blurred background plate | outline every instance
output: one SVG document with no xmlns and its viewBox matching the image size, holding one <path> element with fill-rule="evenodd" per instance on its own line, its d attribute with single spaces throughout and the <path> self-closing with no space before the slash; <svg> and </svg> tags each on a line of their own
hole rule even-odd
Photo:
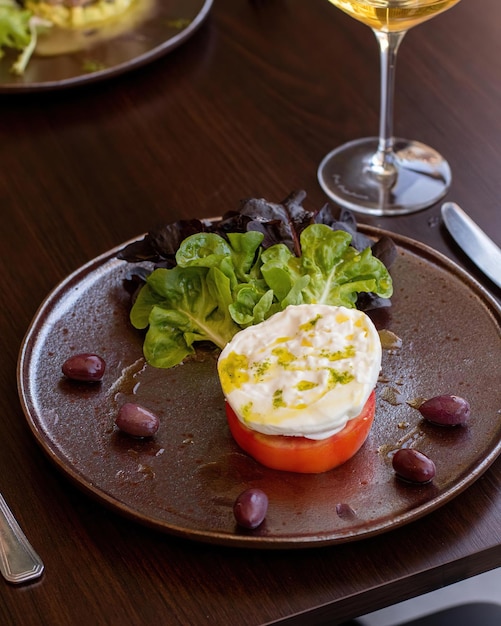
<svg viewBox="0 0 501 626">
<path fill-rule="evenodd" d="M 0 93 L 43 91 L 58 89 L 105 79 L 122 73 L 150 62 L 171 51 L 191 37 L 203 22 L 209 13 L 213 0 L 138 0 L 137 4 L 140 8 L 131 13 L 131 17 L 124 23 L 119 21 L 103 33 L 96 29 L 87 31 L 82 37 L 85 42 L 84 47 L 73 52 L 51 56 L 33 56 L 23 76 L 17 77 L 10 73 L 10 67 L 16 56 L 9 50 L 0 63 Z M 41 38 L 39 42 L 41 49 L 57 45 L 55 34 L 48 34 L 45 41 Z M 77 34 L 73 38 L 80 48 Z M 111 38 L 100 39 L 111 34 Z M 65 44 L 69 43 L 66 37 Z"/>
<path fill-rule="evenodd" d="M 380 310 L 372 316 L 378 327 L 391 329 L 402 341 L 401 349 L 383 350 L 382 376 L 376 388 L 377 406 L 373 428 L 364 446 L 351 460 L 335 470 L 315 476 L 269 470 L 242 453 L 232 439 L 226 424 L 223 398 L 216 371 L 217 350 L 200 351 L 196 358 L 167 371 L 146 366 L 142 356 L 142 336 L 129 322 L 130 297 L 122 285 L 132 266 L 115 258 L 116 249 L 96 259 L 69 276 L 45 300 L 29 328 L 20 353 L 18 374 L 19 396 L 30 427 L 39 444 L 59 469 L 83 490 L 120 513 L 157 530 L 209 543 L 266 548 L 310 547 L 357 540 L 402 526 L 440 507 L 473 483 L 501 452 L 501 401 L 499 383 L 501 360 L 501 308 L 475 280 L 448 259 L 423 244 L 392 234 L 399 254 L 392 268 L 395 290 L 390 308 Z M 473 412 L 467 427 L 447 428 L 426 424 L 407 401 L 446 393 L 467 397 Z M 395 478 L 390 455 L 398 447 L 416 447 L 434 460 L 438 471 L 432 483 L 424 485 L 405 484 Z M 131 400 L 152 409 L 161 419 L 160 431 L 150 440 L 138 440 L 119 433 L 113 425 L 120 405 Z M 247 487 L 261 487 L 269 496 L 270 505 L 265 522 L 254 532 L 243 532 L 236 527 L 231 509 L 236 496 Z M 95 352 L 103 356 L 108 366 L 101 384 L 72 383 L 61 375 L 61 364 L 77 352 Z M 385 232 L 361 226 L 360 230 L 378 238 Z"/>
</svg>

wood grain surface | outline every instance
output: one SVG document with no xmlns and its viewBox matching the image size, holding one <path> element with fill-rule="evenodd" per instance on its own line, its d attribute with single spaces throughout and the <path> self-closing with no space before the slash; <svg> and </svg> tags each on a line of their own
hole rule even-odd
<svg viewBox="0 0 501 626">
<path fill-rule="evenodd" d="M 405 527 L 362 541 L 321 549 L 282 551 L 239 550 L 186 541 L 149 530 L 96 503 L 64 477 L 38 447 L 27 425 L 16 392 L 16 363 L 24 335 L 43 298 L 68 274 L 96 256 L 158 224 L 184 217 L 211 217 L 238 206 L 240 199 L 257 196 L 280 202 L 295 188 L 307 191 L 306 208 L 318 208 L 327 201 L 316 180 L 316 168 L 325 154 L 344 141 L 378 132 L 379 76 L 377 45 L 372 32 L 323 0 L 216 0 L 208 20 L 187 43 L 152 64 L 104 82 L 44 93 L 0 95 L 0 251 L 3 304 L 0 313 L 0 439 L 0 489 L 46 566 L 40 581 L 20 587 L 0 581 L 0 623 L 7 626 L 186 625 L 334 624 L 501 565 L 501 465 L 499 460 L 472 486 L 441 509 Z M 447 199 L 456 201 L 501 245 L 501 57 L 499 50 L 499 0 L 463 0 L 453 9 L 408 33 L 401 47 L 397 75 L 395 134 L 429 143 L 449 159 L 454 181 Z M 501 294 L 454 245 L 441 224 L 439 204 L 419 213 L 399 218 L 359 218 L 363 222 L 406 235 L 432 246 L 472 273 L 496 299 Z M 499 395 L 499 388 L 484 390 Z"/>
</svg>

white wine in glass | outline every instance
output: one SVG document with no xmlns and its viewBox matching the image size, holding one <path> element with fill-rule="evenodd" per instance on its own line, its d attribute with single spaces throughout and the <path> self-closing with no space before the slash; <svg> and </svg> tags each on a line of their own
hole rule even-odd
<svg viewBox="0 0 501 626">
<path fill-rule="evenodd" d="M 399 46 L 405 34 L 410 28 L 427 20 L 457 4 L 460 0 L 328 0 L 333 4 L 354 18 L 371 27 L 379 43 L 381 70 L 381 81 L 379 137 L 372 137 L 355 140 L 336 148 L 324 158 L 318 169 L 318 179 L 325 193 L 340 205 L 362 213 L 384 216 L 407 214 L 427 208 L 444 196 L 450 186 L 451 174 L 447 161 L 435 150 L 419 142 L 393 137 L 393 101 L 396 59 Z"/>
</svg>

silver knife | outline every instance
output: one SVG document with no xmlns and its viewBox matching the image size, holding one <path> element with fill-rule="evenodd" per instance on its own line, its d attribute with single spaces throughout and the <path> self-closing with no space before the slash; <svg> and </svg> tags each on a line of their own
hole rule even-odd
<svg viewBox="0 0 501 626">
<path fill-rule="evenodd" d="M 457 204 L 452 202 L 447 202 L 442 205 L 441 209 L 442 217 L 447 228 L 454 239 L 463 250 L 478 267 L 487 276 L 499 287 L 501 287 L 501 250 Z"/>
</svg>

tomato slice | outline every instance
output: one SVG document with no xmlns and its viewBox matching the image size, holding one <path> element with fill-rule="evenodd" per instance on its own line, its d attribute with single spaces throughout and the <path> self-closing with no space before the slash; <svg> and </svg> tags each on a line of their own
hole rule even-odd
<svg viewBox="0 0 501 626">
<path fill-rule="evenodd" d="M 343 430 L 323 440 L 314 440 L 302 437 L 263 434 L 250 429 L 240 421 L 230 405 L 226 401 L 226 412 L 229 428 L 235 440 L 241 448 L 261 464 L 270 468 L 292 472 L 307 473 L 321 473 L 337 467 L 349 459 L 361 448 L 367 437 L 373 422 L 375 411 L 375 392 L 373 391 L 361 412 L 358 416 L 348 421 Z"/>
</svg>

